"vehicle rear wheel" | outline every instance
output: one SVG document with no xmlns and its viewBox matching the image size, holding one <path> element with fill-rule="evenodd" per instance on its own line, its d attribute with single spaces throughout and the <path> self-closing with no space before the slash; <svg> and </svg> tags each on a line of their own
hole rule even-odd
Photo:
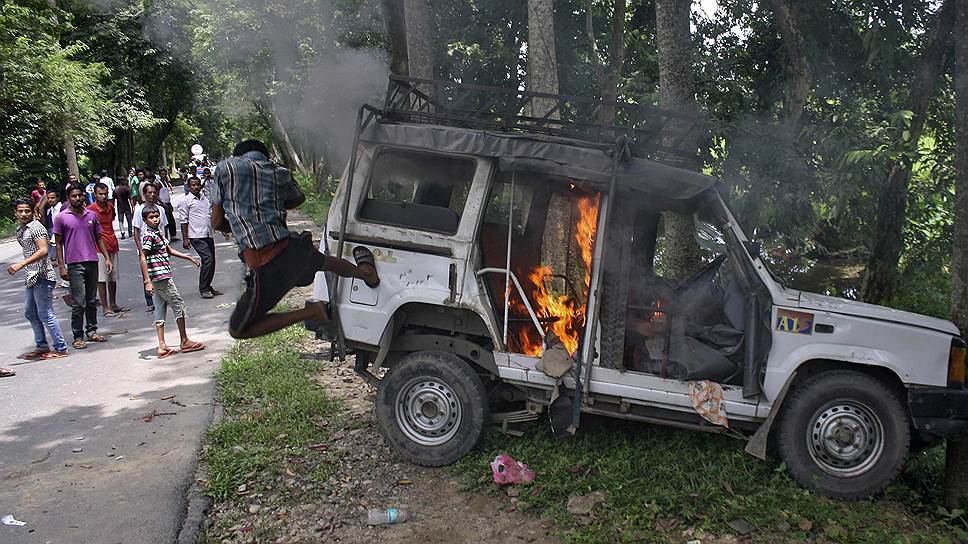
<svg viewBox="0 0 968 544">
<path fill-rule="evenodd" d="M 907 455 L 910 443 L 910 423 L 903 405 L 895 392 L 878 379 L 863 373 L 845 370 L 838 370 L 818 374 L 797 385 L 783 407 L 777 435 L 779 453 L 792 476 L 803 486 L 834 498 L 853 500 L 864 498 L 883 490 L 898 473 Z"/>
<path fill-rule="evenodd" d="M 410 462 L 424 466 L 442 466 L 455 462 L 476 446 L 482 436 L 488 413 L 487 393 L 480 378 L 469 364 L 451 354 L 440 352 L 416 352 L 403 358 L 392 367 L 381 381 L 377 394 L 376 411 L 380 430 L 389 445 Z"/>
</svg>

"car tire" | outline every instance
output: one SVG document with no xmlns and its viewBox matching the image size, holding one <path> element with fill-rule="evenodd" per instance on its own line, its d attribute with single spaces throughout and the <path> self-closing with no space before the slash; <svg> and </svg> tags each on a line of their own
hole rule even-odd
<svg viewBox="0 0 968 544">
<path fill-rule="evenodd" d="M 387 443 L 407 461 L 421 466 L 436 467 L 451 464 L 467 454 L 481 440 L 488 415 L 487 393 L 481 379 L 470 365 L 455 355 L 441 352 L 416 352 L 402 358 L 387 373 L 380 383 L 375 407 L 379 428 Z"/>
<path fill-rule="evenodd" d="M 846 370 L 837 370 L 817 374 L 796 385 L 783 407 L 778 425 L 777 438 L 778 451 L 792 477 L 802 486 L 833 498 L 848 500 L 858 500 L 880 492 L 895 478 L 906 458 L 911 440 L 909 417 L 897 393 L 881 381 L 867 374 Z"/>
</svg>

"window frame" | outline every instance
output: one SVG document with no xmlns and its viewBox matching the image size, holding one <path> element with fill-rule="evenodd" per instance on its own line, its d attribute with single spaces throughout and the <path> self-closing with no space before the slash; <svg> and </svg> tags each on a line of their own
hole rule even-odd
<svg viewBox="0 0 968 544">
<path fill-rule="evenodd" d="M 460 233 L 475 182 L 478 176 L 481 165 L 477 157 L 473 155 L 442 152 L 423 148 L 394 145 L 379 145 L 374 148 L 374 153 L 363 190 L 359 195 L 355 209 L 355 220 L 364 224 L 378 225 L 406 229 L 412 229 L 418 232 L 451 237 L 456 236 Z M 379 200 L 369 198 L 368 196 L 373 186 L 376 170 L 375 166 L 383 155 L 389 153 L 405 153 L 460 160 L 470 163 L 473 167 L 473 172 L 467 183 L 467 194 L 464 199 L 462 210 L 458 213 L 448 207 L 446 209 L 458 214 L 458 221 L 453 231 L 426 228 L 367 218 L 361 215 L 363 208 L 369 200 Z"/>
</svg>

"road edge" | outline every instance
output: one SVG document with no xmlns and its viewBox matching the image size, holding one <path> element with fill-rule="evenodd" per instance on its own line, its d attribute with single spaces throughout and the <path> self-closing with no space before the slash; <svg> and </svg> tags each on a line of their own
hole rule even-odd
<svg viewBox="0 0 968 544">
<path fill-rule="evenodd" d="M 204 479 L 206 472 L 206 466 L 201 457 L 205 440 L 204 433 L 196 451 L 194 463 L 190 472 L 190 481 L 185 492 L 185 500 L 180 516 L 181 522 L 175 540 L 175 544 L 195 544 L 208 519 L 208 515 L 213 503 L 212 499 L 204 493 L 199 481 Z M 215 401 L 213 405 L 205 430 L 222 421 L 224 414 L 222 407 Z"/>
</svg>

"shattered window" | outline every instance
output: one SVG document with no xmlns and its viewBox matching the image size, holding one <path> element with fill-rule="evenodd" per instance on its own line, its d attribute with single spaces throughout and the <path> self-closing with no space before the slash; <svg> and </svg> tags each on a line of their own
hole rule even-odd
<svg viewBox="0 0 968 544">
<path fill-rule="evenodd" d="M 406 150 L 388 150 L 380 153 L 374 161 L 369 188 L 359 213 L 361 219 L 374 222 L 450 234 L 456 234 L 476 168 L 475 160 Z"/>
</svg>

